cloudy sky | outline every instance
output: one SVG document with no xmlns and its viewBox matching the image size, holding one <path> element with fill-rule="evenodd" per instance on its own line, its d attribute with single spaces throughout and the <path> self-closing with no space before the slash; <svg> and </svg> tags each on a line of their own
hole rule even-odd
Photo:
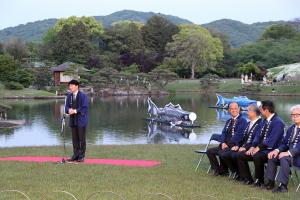
<svg viewBox="0 0 300 200">
<path fill-rule="evenodd" d="M 249 23 L 276 20 L 290 20 L 300 16 L 300 0 L 124 0 L 126 1 L 118 0 L 1 0 L 0 5 L 0 29 L 30 22 L 51 18 L 58 18 L 72 16 L 92 16 L 107 15 L 125 9 L 141 11 L 151 11 L 178 16 L 189 20 L 197 24 L 201 24 L 224 18 L 232 19 L 241 21 L 245 23 Z"/>
</svg>

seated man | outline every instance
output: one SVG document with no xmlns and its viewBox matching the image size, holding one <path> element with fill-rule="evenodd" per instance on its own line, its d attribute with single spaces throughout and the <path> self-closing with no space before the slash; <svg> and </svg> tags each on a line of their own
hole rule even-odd
<svg viewBox="0 0 300 200">
<path fill-rule="evenodd" d="M 248 106 L 248 117 L 250 121 L 248 123 L 246 128 L 243 133 L 243 138 L 241 142 L 237 145 L 231 148 L 231 150 L 223 153 L 221 156 L 221 158 L 226 164 L 232 173 L 235 173 L 234 179 L 239 180 L 244 180 L 240 175 L 238 169 L 237 162 L 237 158 L 238 154 L 244 154 L 250 148 L 255 137 L 260 130 L 261 128 L 261 124 L 260 123 L 262 120 L 260 116 L 260 112 L 258 106 L 257 108 L 256 104 L 252 104 Z"/>
<path fill-rule="evenodd" d="M 300 105 L 296 105 L 291 108 L 291 118 L 294 123 L 287 131 L 285 136 L 280 146 L 268 154 L 268 159 L 269 157 L 267 168 L 267 175 L 268 183 L 266 187 L 267 190 L 273 189 L 273 192 L 286 192 L 288 191 L 287 187 L 289 179 L 290 171 L 290 166 L 293 164 L 298 167 L 300 167 Z M 277 178 L 278 183 L 279 181 L 279 187 L 274 189 L 275 178 L 277 169 L 277 165 L 280 165 L 280 169 Z"/>
<path fill-rule="evenodd" d="M 246 119 L 241 116 L 240 113 L 240 109 L 239 105 L 235 102 L 231 102 L 229 105 L 229 109 L 228 110 L 231 115 L 231 119 L 227 120 L 224 127 L 222 132 L 221 137 L 220 145 L 217 147 L 215 147 L 208 149 L 207 154 L 210 163 L 215 175 L 224 175 L 228 173 L 228 168 L 223 160 L 220 157 L 220 165 L 217 158 L 217 154 L 219 157 L 223 153 L 230 150 L 233 146 L 235 146 L 239 144 L 243 137 L 243 132 L 247 125 L 247 123 Z"/>
<path fill-rule="evenodd" d="M 238 166 L 239 171 L 242 178 L 244 178 L 247 182 L 247 184 L 252 184 L 253 181 L 249 167 L 248 161 L 254 160 L 255 172 L 255 178 L 256 180 L 254 186 L 262 187 L 264 183 L 264 165 L 268 160 L 268 153 L 277 148 L 281 142 L 284 132 L 284 124 L 282 120 L 276 115 L 275 111 L 275 107 L 272 101 L 262 101 L 262 105 L 260 109 L 261 114 L 265 119 L 261 123 L 261 128 L 259 132 L 255 137 L 253 141 L 252 146 L 245 154 L 239 154 L 237 158 Z"/>
</svg>

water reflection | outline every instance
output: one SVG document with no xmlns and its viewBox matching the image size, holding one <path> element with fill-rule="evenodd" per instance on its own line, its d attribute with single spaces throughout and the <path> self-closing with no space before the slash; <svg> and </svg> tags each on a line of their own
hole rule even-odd
<svg viewBox="0 0 300 200">
<path fill-rule="evenodd" d="M 208 95 L 192 94 L 182 94 L 184 95 L 164 96 L 156 96 L 151 98 L 160 106 L 164 105 L 170 102 L 181 105 L 186 110 L 194 111 L 198 117 L 196 123 L 201 125 L 202 128 L 182 130 L 178 130 L 171 127 L 152 127 L 143 119 L 147 117 L 147 96 L 115 97 L 102 98 L 96 97 L 90 99 L 89 123 L 87 131 L 87 142 L 91 144 L 136 144 L 159 143 L 180 143 L 191 144 L 206 143 L 212 133 L 220 133 L 224 125 L 224 121 L 230 117 L 226 110 L 219 110 L 207 108 L 216 103 L 216 99 L 215 94 Z M 6 104 L 12 106 L 13 109 L 9 110 L 7 114 L 8 119 L 25 120 L 26 122 L 24 126 L 14 129 L 0 129 L 0 147 L 19 146 L 62 145 L 63 139 L 60 133 L 61 121 L 61 117 L 63 110 L 64 100 L 1 100 Z M 291 123 L 289 117 L 289 111 L 290 107 L 299 103 L 298 97 L 263 97 L 249 96 L 249 98 L 260 100 L 269 99 L 275 101 L 277 112 L 288 125 Z M 67 127 L 66 136 L 67 143 L 71 143 L 71 133 Z M 152 134 L 149 138 L 149 129 Z"/>
<path fill-rule="evenodd" d="M 216 113 L 216 119 L 217 121 L 221 121 L 225 122 L 227 120 L 231 118 L 231 116 L 229 112 L 227 111 L 229 110 L 223 109 L 215 109 Z M 242 111 L 240 114 L 245 118 L 247 119 L 247 113 L 246 111 Z"/>
<path fill-rule="evenodd" d="M 171 126 L 163 124 L 159 124 L 155 122 L 149 122 L 148 125 L 148 132 L 147 139 L 148 143 L 186 143 L 190 141 L 196 140 L 197 135 L 194 133 L 193 129 L 188 129 L 176 126 Z"/>
</svg>

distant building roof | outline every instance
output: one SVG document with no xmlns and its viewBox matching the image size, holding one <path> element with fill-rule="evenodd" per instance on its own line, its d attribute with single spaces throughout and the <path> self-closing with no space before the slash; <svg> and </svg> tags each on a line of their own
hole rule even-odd
<svg viewBox="0 0 300 200">
<path fill-rule="evenodd" d="M 63 72 L 67 70 L 70 66 L 75 65 L 76 65 L 76 63 L 70 62 L 66 62 L 64 63 L 52 68 L 52 71 L 55 72 Z"/>
<path fill-rule="evenodd" d="M 32 66 L 37 68 L 40 67 L 44 67 L 47 65 L 43 62 L 32 62 Z"/>
</svg>

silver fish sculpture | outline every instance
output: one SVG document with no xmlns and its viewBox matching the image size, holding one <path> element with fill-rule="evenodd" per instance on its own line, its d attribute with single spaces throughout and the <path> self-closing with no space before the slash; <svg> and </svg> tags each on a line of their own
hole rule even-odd
<svg viewBox="0 0 300 200">
<path fill-rule="evenodd" d="M 196 113 L 192 112 L 184 111 L 179 104 L 175 105 L 171 103 L 166 104 L 164 107 L 160 108 L 148 97 L 148 113 L 150 117 L 156 119 L 157 122 L 168 123 L 172 125 L 193 125 L 194 121 L 198 118 L 197 117 Z"/>
</svg>

